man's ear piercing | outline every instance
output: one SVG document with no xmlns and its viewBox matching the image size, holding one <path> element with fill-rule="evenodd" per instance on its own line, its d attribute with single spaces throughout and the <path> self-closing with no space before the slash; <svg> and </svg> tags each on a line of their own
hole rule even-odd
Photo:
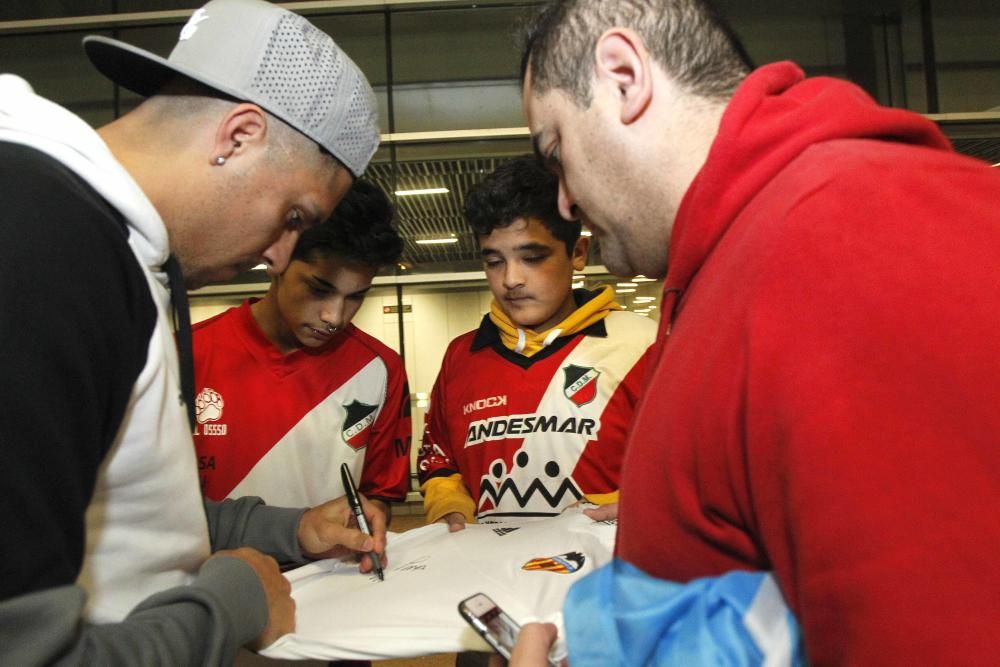
<svg viewBox="0 0 1000 667">
<path fill-rule="evenodd" d="M 221 166 L 225 164 L 227 159 L 223 156 L 219 156 L 215 158 L 215 164 L 219 166 Z"/>
</svg>

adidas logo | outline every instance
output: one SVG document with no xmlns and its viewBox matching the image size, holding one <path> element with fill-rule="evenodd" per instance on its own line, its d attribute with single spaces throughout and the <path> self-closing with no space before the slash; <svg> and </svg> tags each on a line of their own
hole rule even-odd
<svg viewBox="0 0 1000 667">
<path fill-rule="evenodd" d="M 519 529 L 519 527 L 506 527 L 504 528 L 496 528 L 492 529 L 494 533 L 499 536 L 503 536 L 513 532 Z"/>
</svg>

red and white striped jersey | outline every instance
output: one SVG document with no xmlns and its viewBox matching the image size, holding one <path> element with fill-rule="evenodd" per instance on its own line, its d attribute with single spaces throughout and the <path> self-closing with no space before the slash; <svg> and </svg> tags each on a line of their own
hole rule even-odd
<svg viewBox="0 0 1000 667">
<path fill-rule="evenodd" d="M 194 326 L 193 338 L 196 386 L 196 443 L 204 495 L 214 500 L 256 494 L 273 506 L 313 506 L 344 494 L 339 469 L 341 462 L 348 462 L 363 494 L 388 501 L 403 501 L 409 487 L 410 408 L 406 376 L 399 354 L 351 324 L 325 346 L 316 350 L 300 349 L 285 355 L 265 337 L 253 318 L 248 302 Z"/>
</svg>

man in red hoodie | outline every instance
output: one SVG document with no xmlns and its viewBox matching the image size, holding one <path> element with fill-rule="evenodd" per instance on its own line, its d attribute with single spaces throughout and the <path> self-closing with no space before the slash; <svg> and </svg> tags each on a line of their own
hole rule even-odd
<svg viewBox="0 0 1000 667">
<path fill-rule="evenodd" d="M 993 561 L 1000 548 L 1000 277 L 1000 172 L 955 152 L 934 124 L 912 112 L 881 107 L 848 81 L 808 78 L 791 62 L 774 63 L 752 71 L 732 33 L 702 0 L 571 0 L 546 7 L 528 34 L 523 62 L 524 107 L 538 154 L 560 177 L 559 205 L 564 218 L 578 217 L 600 240 L 605 264 L 617 273 L 665 276 L 658 355 L 637 412 L 623 470 L 617 555 L 622 562 L 656 578 L 684 582 L 737 570 L 772 570 L 785 598 L 801 623 L 810 664 L 991 664 L 1000 652 L 1000 570 Z M 569 632 L 571 664 L 586 664 Z"/>
</svg>

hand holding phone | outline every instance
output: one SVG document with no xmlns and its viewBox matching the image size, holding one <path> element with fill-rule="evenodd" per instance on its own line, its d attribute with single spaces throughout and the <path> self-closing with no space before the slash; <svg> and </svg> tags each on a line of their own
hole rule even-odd
<svg viewBox="0 0 1000 667">
<path fill-rule="evenodd" d="M 511 658 L 521 627 L 490 598 L 481 592 L 463 600 L 458 605 L 459 613 L 494 650 L 507 660 Z M 557 663 L 549 659 L 549 666 L 557 667 Z"/>
<path fill-rule="evenodd" d="M 461 615 L 493 649 L 506 659 L 510 658 L 520 629 L 519 625 L 494 603 L 492 599 L 481 592 L 460 602 L 458 608 Z"/>
</svg>

